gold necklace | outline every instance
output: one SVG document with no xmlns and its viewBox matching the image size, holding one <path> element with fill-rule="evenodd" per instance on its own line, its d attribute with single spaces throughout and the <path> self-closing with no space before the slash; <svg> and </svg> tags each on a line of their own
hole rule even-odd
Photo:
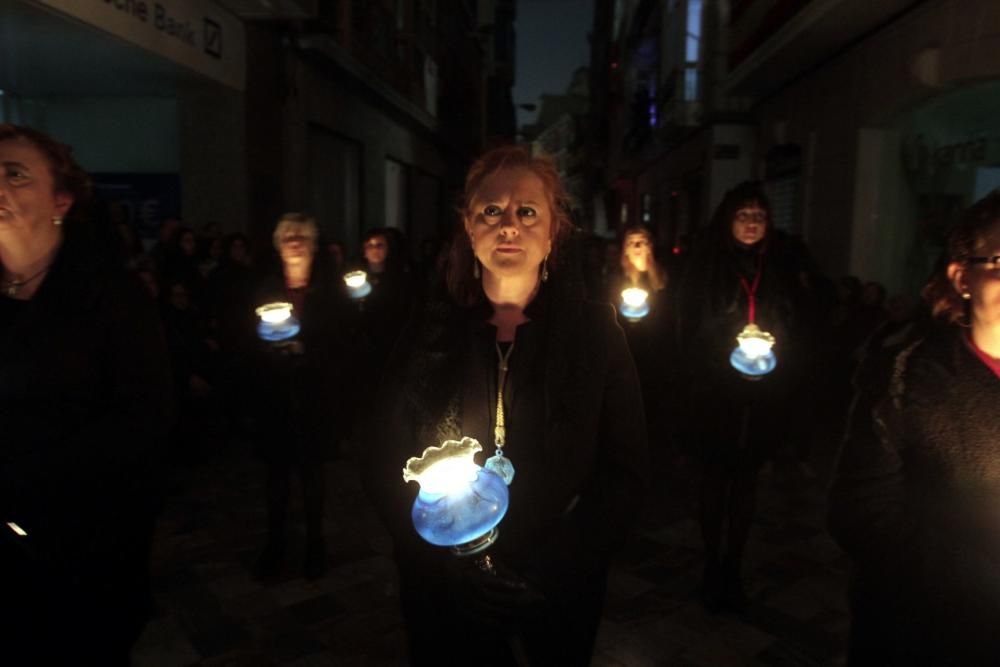
<svg viewBox="0 0 1000 667">
<path fill-rule="evenodd" d="M 3 280 L 2 287 L 8 297 L 12 297 L 16 296 L 20 289 L 46 273 L 52 264 L 49 264 L 33 275 L 22 280 Z"/>
<path fill-rule="evenodd" d="M 509 485 L 514 477 L 514 468 L 510 460 L 504 456 L 503 449 L 506 442 L 506 428 L 503 401 L 503 394 L 509 370 L 509 359 L 514 347 L 514 341 L 511 341 L 510 347 L 505 352 L 501 352 L 499 343 L 495 343 L 498 360 L 498 372 L 497 391 L 495 437 L 495 454 L 486 461 L 485 468 L 497 474 Z"/>
</svg>

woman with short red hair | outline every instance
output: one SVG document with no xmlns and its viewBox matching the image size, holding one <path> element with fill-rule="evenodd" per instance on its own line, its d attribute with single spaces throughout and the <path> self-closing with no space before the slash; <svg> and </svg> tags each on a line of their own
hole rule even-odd
<svg viewBox="0 0 1000 667">
<path fill-rule="evenodd" d="M 517 146 L 487 152 L 469 171 L 448 273 L 451 302 L 431 305 L 403 336 L 388 366 L 367 468 L 367 484 L 394 538 L 412 665 L 513 664 L 525 658 L 532 664 L 588 665 L 603 603 L 609 560 L 638 512 L 645 477 L 646 441 L 642 406 L 634 367 L 610 305 L 585 302 L 560 257 L 570 229 L 563 190 L 551 161 Z M 402 482 L 399 466 L 429 445 L 469 435 L 485 445 L 477 462 L 500 453 L 497 424 L 505 426 L 502 454 L 517 472 L 509 482 L 510 503 L 496 543 L 489 549 L 497 574 L 483 574 L 475 566 L 421 540 L 411 524 L 410 511 L 417 489 Z"/>
</svg>

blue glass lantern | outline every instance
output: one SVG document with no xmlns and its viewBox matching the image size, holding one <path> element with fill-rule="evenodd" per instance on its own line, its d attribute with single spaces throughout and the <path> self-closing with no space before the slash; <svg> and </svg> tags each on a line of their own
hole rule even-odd
<svg viewBox="0 0 1000 667">
<path fill-rule="evenodd" d="M 648 301 L 648 292 L 643 289 L 635 287 L 625 289 L 621 293 L 622 302 L 619 305 L 619 312 L 629 321 L 634 322 L 638 321 L 647 316 L 650 311 L 650 307 Z"/>
<path fill-rule="evenodd" d="M 367 273 L 359 270 L 350 272 L 344 275 L 344 281 L 347 287 L 349 297 L 354 300 L 361 300 L 371 294 L 372 288 L 371 284 L 367 280 Z"/>
<path fill-rule="evenodd" d="M 409 458 L 403 472 L 404 481 L 417 481 L 421 487 L 411 511 L 412 522 L 419 535 L 430 544 L 449 547 L 458 555 L 468 555 L 481 552 L 494 543 L 498 535 L 497 526 L 505 515 L 509 502 L 508 488 L 502 478 L 492 471 L 482 468 L 474 462 L 474 455 L 483 448 L 474 438 L 465 437 L 460 441 L 450 440 L 437 447 L 427 447 L 421 457 Z"/>
<path fill-rule="evenodd" d="M 260 320 L 257 327 L 258 336 L 265 341 L 274 342 L 284 341 L 297 335 L 300 330 L 299 322 L 292 313 L 293 308 L 292 304 L 284 302 L 275 302 L 258 307 L 255 311 Z"/>
<path fill-rule="evenodd" d="M 770 373 L 776 366 L 776 357 L 772 348 L 775 342 L 773 335 L 760 329 L 755 323 L 749 323 L 737 337 L 738 346 L 733 350 L 730 356 L 730 364 L 739 372 L 752 378 L 756 378 Z"/>
</svg>

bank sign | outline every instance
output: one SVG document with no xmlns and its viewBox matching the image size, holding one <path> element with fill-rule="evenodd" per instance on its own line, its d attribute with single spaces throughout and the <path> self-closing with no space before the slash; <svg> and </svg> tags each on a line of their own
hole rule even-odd
<svg viewBox="0 0 1000 667">
<path fill-rule="evenodd" d="M 208 0 L 33 0 L 38 4 L 54 9 L 135 45 L 239 90 L 245 88 L 245 38 L 242 20 Z"/>
</svg>

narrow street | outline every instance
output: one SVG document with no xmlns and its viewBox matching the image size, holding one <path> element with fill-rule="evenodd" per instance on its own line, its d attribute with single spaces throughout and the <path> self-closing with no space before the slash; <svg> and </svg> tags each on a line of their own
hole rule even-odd
<svg viewBox="0 0 1000 667">
<path fill-rule="evenodd" d="M 264 586 L 251 573 L 264 537 L 264 469 L 244 447 L 232 446 L 193 466 L 174 471 L 170 497 L 158 527 L 154 556 L 154 583 L 159 612 L 133 651 L 137 667 L 371 665 L 405 665 L 405 640 L 397 605 L 390 542 L 361 490 L 356 466 L 345 459 L 328 463 L 328 541 L 331 565 L 326 577 L 311 583 L 301 578 L 303 535 L 292 535 L 284 577 Z M 727 614 L 711 615 L 703 609 L 697 591 L 701 571 L 699 530 L 693 515 L 694 478 L 681 464 L 657 466 L 671 471 L 663 475 L 639 531 L 616 561 L 594 662 L 595 666 L 841 665 L 849 621 L 845 604 L 847 560 L 824 531 L 824 497 L 834 453 L 832 446 L 817 447 L 813 463 L 817 476 L 809 479 L 793 466 L 780 464 L 762 477 L 758 520 L 749 546 L 747 580 L 751 601 L 745 619 Z"/>
</svg>

